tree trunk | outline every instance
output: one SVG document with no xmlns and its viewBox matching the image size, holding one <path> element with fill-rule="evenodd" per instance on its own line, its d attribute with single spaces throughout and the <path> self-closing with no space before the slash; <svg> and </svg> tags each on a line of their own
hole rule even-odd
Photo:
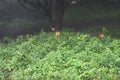
<svg viewBox="0 0 120 80">
<path fill-rule="evenodd" d="M 64 10 L 64 6 L 65 0 L 56 0 L 56 3 L 55 8 L 56 6 L 55 15 L 55 19 L 54 23 L 56 30 L 57 31 L 58 31 L 62 30 L 63 26 L 63 20 Z"/>
</svg>

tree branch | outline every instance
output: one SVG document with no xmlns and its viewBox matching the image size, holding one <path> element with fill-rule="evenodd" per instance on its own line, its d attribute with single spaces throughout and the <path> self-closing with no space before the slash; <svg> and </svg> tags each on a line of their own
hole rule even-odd
<svg viewBox="0 0 120 80">
<path fill-rule="evenodd" d="M 23 7 L 28 10 L 31 11 L 44 14 L 44 12 L 42 11 L 30 8 L 29 8 L 23 4 L 26 4 L 24 3 L 20 0 L 17 0 L 22 6 Z"/>
</svg>

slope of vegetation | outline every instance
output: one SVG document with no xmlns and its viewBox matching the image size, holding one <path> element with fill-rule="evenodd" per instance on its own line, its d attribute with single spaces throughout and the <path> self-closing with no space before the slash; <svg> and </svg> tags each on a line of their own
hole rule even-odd
<svg viewBox="0 0 120 80">
<path fill-rule="evenodd" d="M 54 33 L 50 33 L 42 32 L 38 35 L 34 36 L 27 35 L 26 38 L 20 36 L 14 41 L 10 39 L 4 38 L 4 42 L 9 42 L 5 44 L 1 43 L 0 44 L 0 80 L 119 80 L 120 78 L 120 40 L 118 39 L 114 39 L 106 35 L 104 38 L 99 38 L 91 35 L 69 31 L 62 31 L 60 36 L 59 37 L 55 37 Z"/>
</svg>

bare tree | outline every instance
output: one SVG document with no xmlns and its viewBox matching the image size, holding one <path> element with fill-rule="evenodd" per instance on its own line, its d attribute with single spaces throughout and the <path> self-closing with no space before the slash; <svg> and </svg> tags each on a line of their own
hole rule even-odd
<svg viewBox="0 0 120 80">
<path fill-rule="evenodd" d="M 63 27 L 63 17 L 65 8 L 72 2 L 72 3 L 76 3 L 71 1 L 76 1 L 74 0 L 18 0 L 19 3 L 25 8 L 32 11 L 43 14 L 48 17 L 49 20 L 51 25 L 52 26 L 56 28 L 56 30 L 61 30 Z"/>
</svg>

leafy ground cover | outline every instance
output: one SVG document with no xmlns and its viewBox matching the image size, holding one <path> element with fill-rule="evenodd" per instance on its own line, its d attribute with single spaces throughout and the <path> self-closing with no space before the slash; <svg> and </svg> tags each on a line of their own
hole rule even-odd
<svg viewBox="0 0 120 80">
<path fill-rule="evenodd" d="M 88 34 L 84 34 L 79 32 L 75 32 L 63 30 L 60 36 L 56 38 L 53 32 L 45 33 L 47 32 L 42 32 L 38 35 L 30 36 L 32 35 L 30 35 L 25 38 L 22 36 L 20 36 L 14 41 L 10 39 L 4 39 L 9 43 L 3 44 L 5 43 L 0 43 L 0 80 L 119 80 L 120 78 L 120 40 L 118 39 L 114 39 L 107 35 L 106 34 L 104 38 L 98 38 L 97 36 L 93 36 Z"/>
</svg>

